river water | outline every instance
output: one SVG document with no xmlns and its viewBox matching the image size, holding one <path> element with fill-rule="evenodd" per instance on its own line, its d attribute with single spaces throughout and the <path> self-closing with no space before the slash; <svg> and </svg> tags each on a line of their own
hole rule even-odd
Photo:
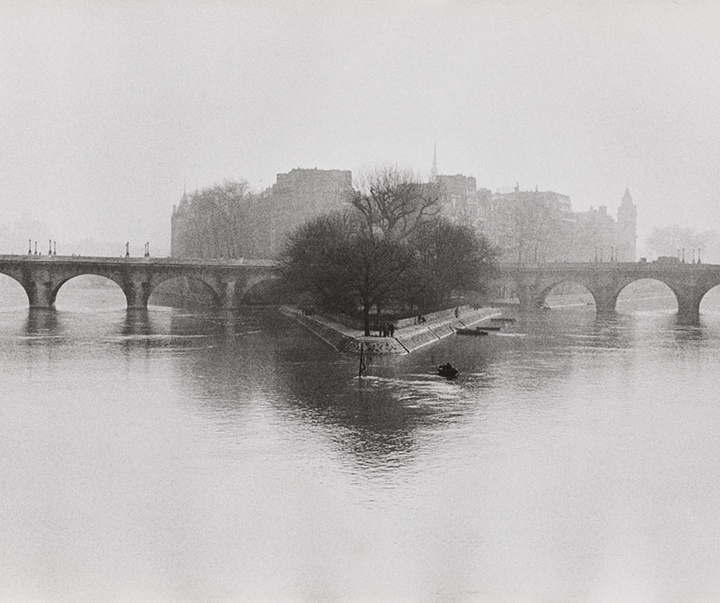
<svg viewBox="0 0 720 603">
<path fill-rule="evenodd" d="M 119 290 L 61 291 L 56 312 L 30 312 L 21 298 L 0 307 L 0 492 L 0 600 L 162 600 L 663 601 L 718 600 L 720 591 L 720 295 L 714 289 L 703 303 L 701 327 L 676 326 L 671 298 L 621 301 L 617 317 L 597 319 L 591 306 L 572 305 L 524 318 L 488 338 L 454 336 L 409 356 L 375 359 L 366 378 L 357 379 L 357 359 L 337 354 L 293 322 L 266 308 L 232 314 L 191 312 L 153 306 L 147 313 L 127 313 Z M 460 376 L 451 382 L 434 375 L 432 366 L 448 360 L 460 368 Z"/>
</svg>

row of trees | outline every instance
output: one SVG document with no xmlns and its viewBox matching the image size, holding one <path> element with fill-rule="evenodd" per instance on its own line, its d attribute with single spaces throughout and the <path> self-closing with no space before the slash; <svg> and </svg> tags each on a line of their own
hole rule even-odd
<svg viewBox="0 0 720 603">
<path fill-rule="evenodd" d="M 182 246 L 181 255 L 188 257 L 215 258 L 239 258 L 245 255 L 248 222 L 251 218 L 251 203 L 252 197 L 247 180 L 226 180 L 221 183 L 201 190 L 183 198 L 179 211 L 185 213 L 182 236 Z"/>
<path fill-rule="evenodd" d="M 290 290 L 304 295 L 314 304 L 325 310 L 354 314 L 362 312 L 366 336 L 370 334 L 370 311 L 392 308 L 414 311 L 443 307 L 453 294 L 481 294 L 494 269 L 497 250 L 481 235 L 468 226 L 455 224 L 440 216 L 441 188 L 435 183 L 421 183 L 409 172 L 391 168 L 382 168 L 363 177 L 350 194 L 346 209 L 310 220 L 293 233 L 280 259 L 284 283 Z"/>
<path fill-rule="evenodd" d="M 698 232 L 690 228 L 673 225 L 663 227 L 655 227 L 646 241 L 646 247 L 651 256 L 675 256 L 684 252 L 689 262 L 694 252 L 702 252 L 703 261 L 713 263 L 720 262 L 720 235 L 713 231 Z"/>
<path fill-rule="evenodd" d="M 503 246 L 506 261 L 521 262 L 544 261 L 558 258 L 566 251 L 568 236 L 561 212 L 547 204 L 538 193 L 524 192 L 516 192 L 515 196 L 505 199 L 493 207 L 493 218 L 499 229 L 499 238 Z"/>
</svg>

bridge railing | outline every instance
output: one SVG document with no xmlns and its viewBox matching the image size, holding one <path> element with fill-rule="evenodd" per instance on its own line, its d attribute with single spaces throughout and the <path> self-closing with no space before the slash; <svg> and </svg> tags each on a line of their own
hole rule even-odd
<svg viewBox="0 0 720 603">
<path fill-rule="evenodd" d="M 497 265 L 501 272 L 541 271 L 546 272 L 566 272 L 596 270 L 601 271 L 626 270 L 653 272 L 718 269 L 720 265 L 712 264 L 691 263 L 637 262 L 557 262 L 535 263 L 516 263 L 504 262 Z"/>
<path fill-rule="evenodd" d="M 8 262 L 57 263 L 61 262 L 84 263 L 124 264 L 155 265 L 200 266 L 210 266 L 217 267 L 224 266 L 233 267 L 237 266 L 256 267 L 274 267 L 278 265 L 274 260 L 261 260 L 239 259 L 235 260 L 225 259 L 197 259 L 170 257 L 142 257 L 124 256 L 120 257 L 108 256 L 55 255 L 16 255 L 2 254 L 0 258 L 0 262 Z"/>
</svg>

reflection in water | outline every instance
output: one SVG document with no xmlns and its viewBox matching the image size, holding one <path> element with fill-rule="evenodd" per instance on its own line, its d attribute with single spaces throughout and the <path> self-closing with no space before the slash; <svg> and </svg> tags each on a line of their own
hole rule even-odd
<svg viewBox="0 0 720 603">
<path fill-rule="evenodd" d="M 310 428 L 318 428 L 326 430 L 336 449 L 347 456 L 347 460 L 367 469 L 388 469 L 400 463 L 406 464 L 414 446 L 413 432 L 426 418 L 433 400 L 426 398 L 427 406 L 412 405 L 403 395 L 405 389 L 402 383 L 390 378 L 368 377 L 360 379 L 353 377 L 348 364 L 326 365 L 324 370 L 299 362 L 286 365 L 278 375 L 278 386 L 285 416 Z M 342 388 L 333 387 L 328 384 L 345 382 Z"/>
<path fill-rule="evenodd" d="M 708 330 L 697 326 L 677 325 L 677 327 L 673 330 L 675 342 L 680 343 L 690 341 L 700 342 L 706 339 L 708 335 Z"/>
<path fill-rule="evenodd" d="M 355 375 L 355 358 L 339 355 L 316 341 L 313 337 L 293 323 L 270 316 L 265 312 L 232 317 L 214 316 L 198 324 L 198 316 L 178 315 L 172 318 L 172 332 L 176 334 L 194 334 L 200 332 L 208 334 L 206 354 L 187 356 L 187 365 L 183 365 L 182 377 L 221 425 L 241 417 L 243 410 L 256 405 L 258 400 L 266 400 L 278 418 L 296 424 L 300 430 L 326 429 L 330 439 L 346 452 L 363 456 L 366 463 L 373 464 L 372 457 L 376 456 L 377 465 L 387 457 L 410 448 L 412 427 L 422 416 L 422 411 L 397 400 L 402 394 L 402 382 L 394 379 L 369 378 L 359 383 Z"/>
<path fill-rule="evenodd" d="M 142 309 L 127 309 L 126 315 L 122 330 L 122 335 L 127 336 L 131 336 L 135 335 L 146 336 L 154 334 L 154 328 L 148 310 Z"/>
<path fill-rule="evenodd" d="M 27 309 L 27 317 L 25 321 L 25 331 L 27 335 L 34 336 L 49 336 L 56 338 L 62 335 L 62 329 L 58 319 L 58 314 L 54 310 L 40 309 Z"/>
<path fill-rule="evenodd" d="M 720 496 L 720 411 L 713 396 L 719 387 L 720 317 L 708 316 L 698 328 L 679 327 L 664 308 L 597 318 L 592 306 L 526 315 L 485 338 L 453 336 L 406 357 L 376 357 L 366 378 L 357 378 L 357 358 L 337 354 L 294 323 L 267 309 L 198 313 L 166 309 L 39 312 L 0 312 L 0 357 L 5 371 L 0 386 L 0 476 L 4 497 L 0 520 L 2 573 L 0 591 L 6 599 L 249 600 L 362 598 L 369 600 L 671 600 L 717 598 L 720 526 L 716 511 Z M 448 360 L 461 371 L 451 382 L 436 375 L 435 366 Z"/>
</svg>

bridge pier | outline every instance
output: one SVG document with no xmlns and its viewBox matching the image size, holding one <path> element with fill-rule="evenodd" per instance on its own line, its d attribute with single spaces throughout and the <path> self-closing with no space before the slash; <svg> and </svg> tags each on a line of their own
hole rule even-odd
<svg viewBox="0 0 720 603">
<path fill-rule="evenodd" d="M 541 292 L 531 284 L 525 281 L 516 281 L 516 294 L 518 298 L 520 310 L 524 312 L 534 312 L 538 311 L 543 307 L 544 299 Z"/>
<path fill-rule="evenodd" d="M 151 290 L 150 282 L 149 278 L 137 278 L 126 280 L 121 286 L 126 298 L 127 308 L 133 310 L 143 310 L 147 309 Z"/>
<path fill-rule="evenodd" d="M 237 308 L 236 300 L 237 282 L 236 280 L 228 280 L 220 283 L 219 301 L 221 309 L 232 310 Z"/>
<path fill-rule="evenodd" d="M 686 293 L 679 293 L 676 291 L 678 306 L 677 320 L 679 324 L 688 325 L 698 325 L 700 322 L 700 313 L 699 309 L 702 297 Z"/>
<path fill-rule="evenodd" d="M 29 307 L 33 309 L 54 309 L 55 297 L 53 283 L 50 281 L 41 281 L 33 279 L 29 284 L 22 283 L 29 298 Z"/>
<path fill-rule="evenodd" d="M 24 270 L 19 281 L 27 294 L 30 308 L 43 309 L 53 309 L 56 297 L 57 283 L 52 279 L 48 270 L 38 270 L 36 271 Z"/>
<path fill-rule="evenodd" d="M 596 307 L 596 313 L 599 315 L 606 315 L 604 316 L 615 314 L 616 310 L 616 304 L 619 293 L 619 291 L 609 291 L 593 288 L 590 291 L 594 299 Z"/>
</svg>

